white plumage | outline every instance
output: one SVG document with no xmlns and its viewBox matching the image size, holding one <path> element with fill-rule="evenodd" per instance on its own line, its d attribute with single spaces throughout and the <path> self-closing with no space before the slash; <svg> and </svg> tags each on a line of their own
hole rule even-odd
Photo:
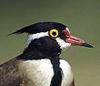
<svg viewBox="0 0 100 86">
<path fill-rule="evenodd" d="M 50 86 L 50 83 L 52 78 L 54 74 L 53 69 L 53 67 L 50 60 L 48 59 L 43 59 L 39 60 L 35 60 L 21 61 L 18 63 L 18 68 L 20 72 L 21 70 L 20 74 L 23 75 L 23 79 L 24 79 L 22 86 L 24 85 L 25 86 Z M 70 86 L 71 82 L 72 84 L 73 78 L 73 74 L 70 66 L 68 62 L 64 60 L 60 60 L 60 66 L 62 70 L 63 74 L 62 73 L 63 78 L 62 76 L 62 82 L 61 86 Z M 25 82 L 28 81 L 28 83 Z"/>
</svg>

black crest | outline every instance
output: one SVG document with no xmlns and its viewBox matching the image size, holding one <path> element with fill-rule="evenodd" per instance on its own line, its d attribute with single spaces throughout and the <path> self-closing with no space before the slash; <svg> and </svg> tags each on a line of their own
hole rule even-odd
<svg viewBox="0 0 100 86">
<path fill-rule="evenodd" d="M 25 33 L 32 34 L 41 32 L 45 32 L 53 28 L 56 28 L 62 30 L 66 28 L 66 26 L 60 23 L 54 22 L 38 22 L 40 23 L 36 23 L 25 27 L 10 34 L 8 35 L 17 34 Z"/>
</svg>

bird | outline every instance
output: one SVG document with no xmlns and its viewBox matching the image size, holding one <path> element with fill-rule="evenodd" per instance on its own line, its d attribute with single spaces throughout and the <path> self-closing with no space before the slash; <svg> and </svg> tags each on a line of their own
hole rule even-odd
<svg viewBox="0 0 100 86">
<path fill-rule="evenodd" d="M 28 36 L 27 43 L 25 48 L 23 52 L 19 55 L 4 63 L 0 65 L 0 86 L 75 86 L 74 78 L 71 66 L 70 65 L 67 61 L 60 57 L 60 55 L 62 52 L 62 50 L 68 47 L 73 46 L 82 46 L 86 47 L 93 48 L 93 46 L 80 38 L 77 37 L 72 35 L 73 34 L 69 31 L 69 27 L 68 26 L 61 23 L 55 22 L 38 22 L 31 25 L 26 26 L 10 34 L 9 35 L 26 33 Z"/>
</svg>

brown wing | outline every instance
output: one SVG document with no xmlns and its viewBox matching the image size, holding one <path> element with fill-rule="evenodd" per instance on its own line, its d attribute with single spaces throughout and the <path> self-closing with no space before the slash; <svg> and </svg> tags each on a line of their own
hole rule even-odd
<svg viewBox="0 0 100 86">
<path fill-rule="evenodd" d="M 12 59 L 9 61 L 5 63 L 0 65 L 0 86 L 20 86 L 21 81 L 22 81 L 18 73 L 16 64 L 18 63 L 16 63 L 17 61 L 15 57 L 14 59 Z"/>
</svg>

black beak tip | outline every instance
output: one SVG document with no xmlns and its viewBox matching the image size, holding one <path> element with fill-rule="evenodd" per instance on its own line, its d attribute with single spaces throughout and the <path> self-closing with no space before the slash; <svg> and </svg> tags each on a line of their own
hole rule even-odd
<svg viewBox="0 0 100 86">
<path fill-rule="evenodd" d="M 94 48 L 94 46 L 93 46 L 88 43 L 83 43 L 82 46 L 90 48 Z"/>
</svg>

